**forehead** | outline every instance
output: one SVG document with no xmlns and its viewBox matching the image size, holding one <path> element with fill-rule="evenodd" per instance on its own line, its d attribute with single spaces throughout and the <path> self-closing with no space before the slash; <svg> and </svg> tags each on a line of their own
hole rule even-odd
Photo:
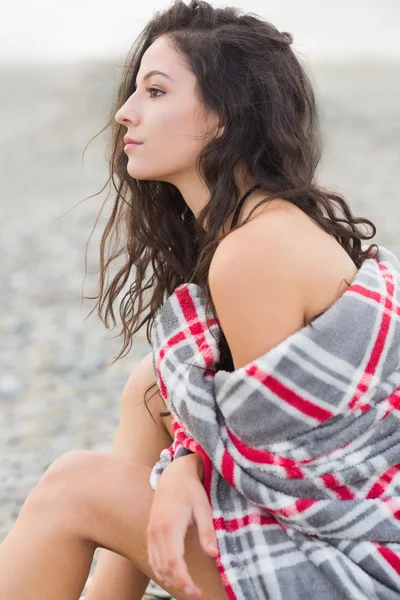
<svg viewBox="0 0 400 600">
<path fill-rule="evenodd" d="M 174 49 L 172 40 L 165 35 L 163 35 L 156 39 L 152 44 L 145 52 L 142 58 L 140 66 L 140 75 L 142 76 L 150 70 L 153 69 L 164 71 L 174 79 L 179 75 L 186 75 L 186 77 L 191 73 L 185 64 L 182 56 Z"/>
</svg>

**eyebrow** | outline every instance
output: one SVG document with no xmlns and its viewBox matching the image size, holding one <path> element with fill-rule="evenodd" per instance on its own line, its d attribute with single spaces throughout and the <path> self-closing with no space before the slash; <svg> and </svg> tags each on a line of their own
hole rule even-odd
<svg viewBox="0 0 400 600">
<path fill-rule="evenodd" d="M 171 80 L 172 81 L 176 81 L 173 79 L 167 74 L 161 71 L 157 70 L 152 70 L 146 74 L 143 78 L 143 81 L 145 81 L 154 75 L 160 75 L 165 77 Z"/>
</svg>

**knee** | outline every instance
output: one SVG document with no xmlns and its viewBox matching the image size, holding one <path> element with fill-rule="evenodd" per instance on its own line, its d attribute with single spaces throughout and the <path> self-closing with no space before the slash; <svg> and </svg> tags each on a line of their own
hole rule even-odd
<svg viewBox="0 0 400 600">
<path fill-rule="evenodd" d="M 81 450 L 74 450 L 62 455 L 51 464 L 31 493 L 23 507 L 23 513 L 27 519 L 38 521 L 46 528 L 50 527 L 62 532 L 89 541 L 93 541 L 99 528 L 103 526 L 107 511 L 112 512 L 115 498 L 119 496 L 118 490 L 123 490 L 129 481 L 130 491 L 136 492 L 136 480 L 140 486 L 143 479 L 143 467 L 133 464 L 130 460 L 103 453 Z M 146 479 L 148 473 L 146 468 Z"/>
<path fill-rule="evenodd" d="M 46 486 L 61 481 L 66 482 L 72 474 L 74 478 L 91 471 L 99 461 L 101 455 L 92 451 L 82 450 L 72 450 L 58 457 L 47 469 L 39 482 L 38 486 Z"/>
<path fill-rule="evenodd" d="M 80 487 L 87 485 L 90 473 L 94 473 L 100 459 L 100 455 L 91 451 L 79 450 L 74 450 L 66 453 L 57 458 L 46 470 L 35 487 L 30 493 L 24 506 L 26 511 L 28 509 L 47 514 L 49 516 L 52 511 L 60 510 L 62 504 L 70 504 L 79 494 Z"/>
</svg>

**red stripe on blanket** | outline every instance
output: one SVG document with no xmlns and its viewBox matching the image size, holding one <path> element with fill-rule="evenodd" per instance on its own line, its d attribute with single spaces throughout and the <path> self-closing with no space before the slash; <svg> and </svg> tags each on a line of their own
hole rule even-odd
<svg viewBox="0 0 400 600">
<path fill-rule="evenodd" d="M 223 583 L 226 594 L 227 594 L 228 600 L 237 600 L 237 597 L 232 588 L 230 584 L 225 571 L 223 567 L 219 558 L 217 558 L 216 561 L 218 570 L 221 576 L 222 583 Z"/>
<path fill-rule="evenodd" d="M 256 514 L 251 514 L 244 517 L 240 519 L 232 519 L 230 522 L 230 531 L 238 530 L 249 525 L 256 524 L 263 526 L 270 525 L 275 526 L 279 526 L 275 518 L 271 516 L 262 515 Z"/>
<path fill-rule="evenodd" d="M 400 388 L 397 388 L 389 397 L 383 400 L 382 399 L 382 404 L 387 405 L 388 407 L 385 412 L 382 418 L 383 419 L 385 418 L 392 413 L 393 410 L 399 410 L 400 408 Z"/>
<path fill-rule="evenodd" d="M 284 507 L 280 509 L 274 509 L 268 508 L 268 510 L 271 514 L 275 514 L 284 517 L 292 517 L 296 515 L 304 512 L 317 503 L 321 500 L 305 498 L 301 498 L 297 500 L 291 505 Z"/>
<path fill-rule="evenodd" d="M 400 470 L 400 464 L 397 464 L 390 467 L 384 472 L 371 488 L 366 496 L 367 499 L 372 499 L 380 497 L 385 491 L 387 487 L 391 482 L 396 475 Z"/>
<path fill-rule="evenodd" d="M 315 404 L 306 398 L 302 397 L 286 386 L 273 376 L 265 373 L 254 364 L 245 370 L 247 374 L 257 379 L 283 401 L 292 406 L 302 413 L 320 422 L 324 422 L 333 416 L 332 412 L 322 407 Z"/>
<path fill-rule="evenodd" d="M 205 361 L 206 366 L 210 366 L 214 364 L 216 360 L 211 347 L 206 342 L 205 331 L 209 331 L 212 326 L 218 323 L 217 319 L 212 317 L 207 319 L 204 321 L 199 320 L 199 315 L 196 308 L 196 305 L 186 284 L 183 284 L 175 290 L 183 316 L 188 324 L 189 335 L 194 335 L 198 346 Z"/>
<path fill-rule="evenodd" d="M 222 475 L 227 482 L 231 485 L 236 488 L 234 480 L 234 470 L 235 464 L 233 459 L 227 450 L 224 450 L 221 463 L 221 467 Z"/>
<path fill-rule="evenodd" d="M 388 498 L 381 498 L 380 501 L 384 503 L 391 510 L 392 514 L 395 519 L 400 520 L 400 502 L 398 498 L 390 497 Z"/>
<path fill-rule="evenodd" d="M 351 290 L 382 305 L 383 298 L 385 303 L 382 313 L 382 319 L 374 346 L 371 351 L 369 360 L 358 384 L 355 392 L 348 404 L 349 409 L 353 411 L 361 409 L 362 413 L 371 408 L 371 404 L 362 399 L 370 386 L 371 380 L 375 374 L 379 366 L 386 343 L 392 320 L 395 312 L 397 317 L 400 313 L 400 309 L 397 305 L 394 311 L 393 297 L 394 289 L 393 278 L 388 269 L 382 265 L 378 265 L 384 274 L 387 292 L 384 296 L 371 290 L 359 285 L 351 286 Z"/>
<path fill-rule="evenodd" d="M 400 558 L 394 551 L 387 547 L 377 545 L 378 550 L 381 555 L 386 561 L 396 572 L 396 573 L 400 575 Z"/>
<path fill-rule="evenodd" d="M 213 370 L 209 371 L 207 367 L 214 365 L 218 357 L 214 356 L 211 346 L 206 342 L 205 332 L 218 323 L 217 319 L 211 318 L 204 323 L 197 321 L 190 325 L 191 320 L 198 319 L 197 309 L 190 294 L 187 289 L 184 283 L 182 289 L 178 288 L 179 292 L 177 295 L 182 312 L 186 320 L 189 324 L 188 328 L 180 331 L 173 335 L 161 349 L 158 354 L 158 358 L 156 367 L 160 383 L 160 392 L 165 400 L 167 397 L 167 389 L 163 380 L 159 366 L 167 350 L 177 344 L 184 341 L 189 336 L 194 335 L 198 346 L 205 363 L 205 375 L 214 375 Z"/>
<path fill-rule="evenodd" d="M 345 500 L 349 500 L 356 499 L 356 495 L 352 492 L 350 488 L 340 483 L 337 478 L 334 474 L 327 474 L 322 476 L 321 475 L 321 479 L 324 484 L 326 488 L 330 489 L 336 493 L 340 499 Z"/>
<path fill-rule="evenodd" d="M 203 460 L 204 470 L 204 476 L 203 483 L 211 508 L 214 512 L 211 496 L 212 475 L 213 465 L 210 459 L 199 444 L 197 444 L 198 448 L 198 452 L 201 456 Z M 226 572 L 221 560 L 220 554 L 215 558 L 218 571 L 226 593 L 229 600 L 237 600 L 237 597 L 230 583 Z M 219 523 L 219 519 L 213 519 L 214 527 L 215 530 L 226 529 L 225 527 L 221 527 Z M 217 544 L 218 542 L 218 536 L 217 538 Z"/>
<path fill-rule="evenodd" d="M 233 532 L 239 530 L 244 527 L 255 524 L 257 525 L 274 526 L 281 527 L 278 523 L 275 518 L 269 515 L 264 515 L 257 513 L 252 513 L 240 518 L 229 519 L 225 519 L 222 517 L 213 520 L 214 526 L 216 530 L 224 530 L 229 532 Z"/>
<path fill-rule="evenodd" d="M 227 429 L 228 434 L 236 448 L 241 454 L 245 458 L 254 463 L 261 464 L 268 464 L 280 466 L 285 469 L 288 478 L 303 479 L 305 476 L 299 467 L 297 461 L 287 458 L 275 455 L 268 451 L 249 447 L 231 431 Z M 302 462 L 310 462 L 310 460 Z"/>
<path fill-rule="evenodd" d="M 322 456 L 328 457 L 332 454 L 349 446 L 354 441 L 350 441 L 337 448 L 332 449 L 330 452 L 307 459 L 296 460 L 276 455 L 267 450 L 256 449 L 248 446 L 241 440 L 230 430 L 227 427 L 227 432 L 232 442 L 240 453 L 246 458 L 255 463 L 262 464 L 269 464 L 281 466 L 286 469 L 289 478 L 295 478 L 302 479 L 306 477 L 306 476 L 301 469 L 302 464 L 306 466 L 316 461 L 319 461 Z"/>
<path fill-rule="evenodd" d="M 166 344 L 161 348 L 158 354 L 156 366 L 158 376 L 160 383 L 159 388 L 160 392 L 165 400 L 168 398 L 167 389 L 161 374 L 160 365 L 162 361 L 167 350 L 175 345 L 181 341 L 185 341 L 186 337 L 183 332 L 179 332 L 179 333 L 170 338 Z"/>
</svg>

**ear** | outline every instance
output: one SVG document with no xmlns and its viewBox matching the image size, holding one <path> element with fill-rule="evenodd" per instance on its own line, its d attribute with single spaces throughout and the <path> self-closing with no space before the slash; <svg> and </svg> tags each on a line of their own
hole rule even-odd
<svg viewBox="0 0 400 600">
<path fill-rule="evenodd" d="M 222 136 L 225 130 L 225 126 L 223 126 L 217 129 L 216 138 L 217 138 L 221 137 L 221 134 Z"/>
</svg>

